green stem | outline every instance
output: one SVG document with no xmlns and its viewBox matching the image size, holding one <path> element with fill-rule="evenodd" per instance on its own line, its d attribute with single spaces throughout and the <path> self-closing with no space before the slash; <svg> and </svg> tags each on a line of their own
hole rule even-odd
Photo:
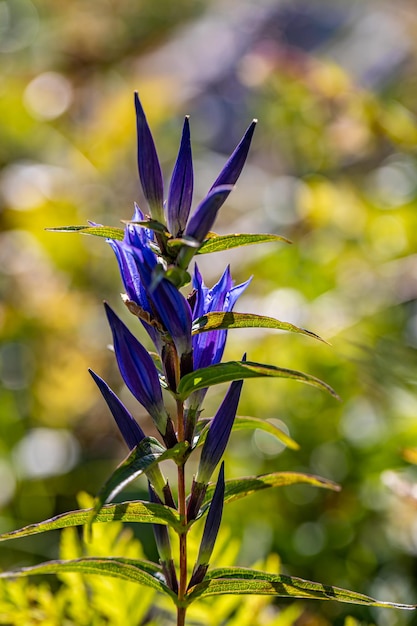
<svg viewBox="0 0 417 626">
<path fill-rule="evenodd" d="M 178 607 L 177 618 L 177 626 L 184 626 L 185 624 L 186 608 L 184 607 Z"/>
<path fill-rule="evenodd" d="M 187 590 L 187 532 L 185 528 L 187 524 L 186 499 L 185 486 L 185 467 L 183 463 L 178 468 L 178 506 L 181 523 L 185 530 L 179 535 L 179 565 L 180 569 L 179 574 L 179 581 L 178 598 L 180 602 L 183 600 Z M 177 401 L 177 413 L 178 441 L 184 441 L 184 411 L 183 402 Z M 177 626 L 185 626 L 186 607 L 178 607 L 177 612 Z"/>
</svg>

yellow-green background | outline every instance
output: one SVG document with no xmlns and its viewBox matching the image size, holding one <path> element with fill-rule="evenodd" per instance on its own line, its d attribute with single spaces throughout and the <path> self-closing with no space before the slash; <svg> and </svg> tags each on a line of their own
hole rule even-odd
<svg viewBox="0 0 417 626">
<path fill-rule="evenodd" d="M 215 225 L 218 232 L 274 232 L 290 238 L 294 244 L 265 245 L 214 255 L 201 261 L 207 284 L 212 285 L 229 261 L 236 281 L 255 278 L 236 309 L 278 317 L 313 330 L 330 342 L 332 347 L 298 336 L 256 331 L 230 331 L 227 356 L 238 359 L 245 349 L 250 359 L 305 371 L 324 379 L 341 394 L 340 404 L 317 390 L 285 381 L 247 381 L 238 413 L 279 421 L 301 445 L 300 451 L 285 450 L 267 435 L 234 433 L 226 459 L 227 477 L 281 470 L 297 470 L 320 474 L 343 485 L 340 494 L 296 486 L 263 493 L 227 507 L 224 520 L 233 535 L 243 539 L 239 562 L 248 565 L 272 551 L 279 553 L 287 573 L 355 589 L 387 600 L 416 602 L 417 478 L 412 452 L 417 445 L 416 353 L 417 339 L 417 159 L 416 6 L 413 1 L 309 2 L 156 0 L 1 0 L 0 9 L 0 530 L 5 531 L 75 507 L 75 496 L 82 488 L 93 495 L 127 451 L 86 369 L 90 366 L 117 389 L 146 429 L 151 426 L 122 388 L 112 353 L 105 348 L 110 340 L 101 304 L 106 298 L 146 343 L 144 334 L 119 303 L 121 283 L 111 250 L 104 240 L 45 231 L 46 227 L 94 221 L 115 226 L 132 215 L 134 200 L 146 210 L 137 177 L 133 91 L 138 89 L 154 135 L 167 181 L 175 159 L 184 115 L 190 113 L 195 165 L 195 202 L 202 198 L 252 118 L 260 119 L 247 166 Z M 413 614 L 309 603 L 296 625 L 342 624 L 345 614 L 386 626 L 417 623 Z M 0 559 L 4 568 L 32 563 L 56 556 L 57 537 L 42 536 L 3 546 Z M 150 529 L 137 529 L 149 557 L 155 557 Z M 206 414 L 213 414 L 224 389 L 209 393 Z M 144 497 L 146 484 L 139 483 L 122 496 Z"/>
</svg>

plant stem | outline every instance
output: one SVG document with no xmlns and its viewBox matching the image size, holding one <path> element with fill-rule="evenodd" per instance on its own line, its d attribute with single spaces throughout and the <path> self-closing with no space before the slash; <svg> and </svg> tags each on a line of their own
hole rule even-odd
<svg viewBox="0 0 417 626">
<path fill-rule="evenodd" d="M 185 528 L 187 524 L 186 499 L 185 486 L 185 464 L 178 465 L 178 506 L 181 523 L 185 530 L 179 535 L 179 565 L 180 569 L 179 576 L 178 600 L 182 601 L 185 595 L 187 588 L 187 532 Z M 184 411 L 183 402 L 177 401 L 177 415 L 178 441 L 184 441 Z M 177 612 L 177 626 L 184 626 L 185 622 L 186 607 L 178 607 Z"/>
<path fill-rule="evenodd" d="M 178 607 L 177 618 L 177 626 L 184 626 L 185 624 L 186 607 Z"/>
</svg>

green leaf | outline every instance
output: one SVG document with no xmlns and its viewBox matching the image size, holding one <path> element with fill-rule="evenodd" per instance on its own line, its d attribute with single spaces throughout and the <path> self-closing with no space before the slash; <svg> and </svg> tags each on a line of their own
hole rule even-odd
<svg viewBox="0 0 417 626">
<path fill-rule="evenodd" d="M 206 580 L 198 584 L 187 593 L 186 600 L 190 603 L 198 598 L 224 594 L 245 595 L 270 595 L 278 597 L 306 598 L 324 600 L 334 600 L 340 602 L 387 608 L 414 609 L 415 605 L 410 605 L 377 601 L 370 597 L 359 593 L 328 585 L 314 582 L 291 576 L 273 574 L 242 568 L 231 567 L 213 570 L 207 574 Z"/>
<path fill-rule="evenodd" d="M 12 578 L 40 574 L 60 574 L 70 572 L 74 572 L 91 575 L 101 575 L 119 578 L 146 586 L 169 595 L 176 602 L 176 596 L 162 580 L 162 571 L 160 567 L 155 564 L 145 561 L 120 558 L 108 558 L 86 557 L 78 559 L 66 561 L 59 560 L 46 562 L 35 566 L 27 567 L 13 571 L 0 573 L 0 578 Z"/>
<path fill-rule="evenodd" d="M 193 323 L 192 330 L 193 334 L 215 330 L 241 328 L 268 328 L 297 333 L 312 337 L 326 343 L 321 337 L 312 332 L 289 323 L 280 321 L 274 318 L 255 314 L 228 312 L 210 312 L 196 319 Z"/>
<path fill-rule="evenodd" d="M 168 525 L 179 531 L 181 527 L 178 514 L 172 509 L 164 505 L 140 501 L 131 501 L 122 503 L 106 505 L 102 507 L 95 520 L 97 522 L 111 522 L 116 521 L 153 523 Z M 63 528 L 83 525 L 87 523 L 94 509 L 90 509 L 78 510 L 65 513 L 38 523 L 31 524 L 23 528 L 0 535 L 0 541 L 24 537 L 40 533 Z"/>
<path fill-rule="evenodd" d="M 94 226 L 82 225 L 80 226 L 69 226 L 49 228 L 45 229 L 48 231 L 57 232 L 76 232 L 84 234 L 91 235 L 118 240 L 123 240 L 124 236 L 124 229 L 119 228 L 115 227 L 103 226 Z"/>
<path fill-rule="evenodd" d="M 298 371 L 247 361 L 229 361 L 231 362 L 220 363 L 204 368 L 198 369 L 184 376 L 180 381 L 177 392 L 180 399 L 185 400 L 192 392 L 221 383 L 250 378 L 269 377 L 287 378 L 297 380 L 320 388 L 328 392 L 333 396 L 338 399 L 336 392 L 328 385 L 322 381 L 312 376 Z"/>
<path fill-rule="evenodd" d="M 294 472 L 277 472 L 264 475 L 227 480 L 225 484 L 225 490 L 224 503 L 228 503 L 237 500 L 261 490 L 268 488 L 285 486 L 302 483 L 321 488 L 329 489 L 335 491 L 340 491 L 340 486 L 330 480 L 317 476 L 304 473 Z M 203 504 L 202 515 L 206 511 L 213 495 L 215 487 L 214 484 L 210 484 L 207 489 Z"/>
<path fill-rule="evenodd" d="M 299 444 L 295 441 L 281 429 L 273 423 L 261 419 L 248 416 L 239 416 L 234 419 L 233 430 L 248 430 L 259 429 L 269 433 L 275 437 L 289 448 L 295 450 L 301 449 L 300 448 Z"/>
<path fill-rule="evenodd" d="M 288 435 L 274 424 L 265 420 L 247 416 L 236 416 L 233 426 L 233 430 L 248 430 L 259 429 L 267 432 L 273 435 L 288 447 L 295 450 L 299 450 L 299 445 Z M 204 442 L 208 433 L 208 427 L 211 422 L 211 419 L 199 419 L 197 426 L 197 435 L 195 441 L 194 447 L 201 446 Z"/>
<path fill-rule="evenodd" d="M 125 486 L 163 460 L 170 459 L 180 462 L 183 458 L 189 447 L 188 442 L 182 442 L 167 450 L 155 439 L 151 437 L 146 437 L 132 450 L 128 456 L 116 469 L 100 490 L 96 498 L 92 513 L 88 522 L 88 528 L 90 529 L 93 522 L 106 501 L 111 499 L 121 491 Z"/>
<path fill-rule="evenodd" d="M 237 234 L 217 235 L 213 234 L 210 238 L 206 239 L 202 244 L 197 254 L 204 254 L 232 249 L 232 248 L 244 246 L 261 243 L 275 242 L 279 241 L 282 242 L 291 243 L 291 241 L 284 237 L 272 234 Z"/>
</svg>

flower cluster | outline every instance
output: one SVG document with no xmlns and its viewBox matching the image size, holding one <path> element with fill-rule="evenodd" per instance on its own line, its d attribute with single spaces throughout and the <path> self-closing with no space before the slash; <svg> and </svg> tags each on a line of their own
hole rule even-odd
<svg viewBox="0 0 417 626">
<path fill-rule="evenodd" d="M 149 209 L 146 215 L 136 204 L 132 220 L 126 224 L 123 240 L 107 239 L 117 258 L 125 291 L 122 298 L 129 310 L 140 320 L 153 343 L 159 356 L 157 365 L 144 346 L 140 343 L 107 303 L 105 309 L 113 336 L 114 350 L 121 375 L 128 389 L 149 414 L 168 450 L 181 441 L 188 443 L 190 452 L 195 444 L 197 423 L 207 388 L 199 388 L 186 398 L 176 416 L 171 416 L 165 406 L 162 389 L 170 391 L 181 405 L 177 395 L 179 381 L 188 374 L 221 363 L 228 329 L 220 328 L 205 332 L 193 332 L 193 322 L 213 312 L 230 313 L 249 281 L 235 286 L 228 267 L 213 288 L 207 288 L 196 263 L 192 278 L 192 289 L 186 297 L 180 289 L 189 277 L 188 265 L 211 230 L 218 211 L 231 191 L 241 172 L 247 156 L 255 126 L 254 120 L 205 197 L 190 216 L 193 193 L 193 173 L 189 121 L 186 116 L 179 150 L 165 203 L 161 169 L 155 146 L 139 97 L 135 94 L 137 127 L 139 176 Z M 187 521 L 195 519 L 198 514 L 210 479 L 224 452 L 236 413 L 243 381 L 233 381 L 219 409 L 207 428 L 199 466 L 188 506 Z M 145 438 L 145 434 L 118 397 L 96 373 L 91 372 L 130 450 L 134 450 Z M 220 497 L 217 491 L 207 522 L 199 558 L 192 579 L 193 585 L 201 580 L 208 565 L 208 555 L 213 547 L 221 515 Z M 156 464 L 146 471 L 150 486 L 150 500 L 175 506 L 171 491 Z M 177 589 L 166 528 L 155 526 L 155 536 L 166 576 L 172 589 Z M 218 478 L 224 489 L 224 470 Z"/>
</svg>

